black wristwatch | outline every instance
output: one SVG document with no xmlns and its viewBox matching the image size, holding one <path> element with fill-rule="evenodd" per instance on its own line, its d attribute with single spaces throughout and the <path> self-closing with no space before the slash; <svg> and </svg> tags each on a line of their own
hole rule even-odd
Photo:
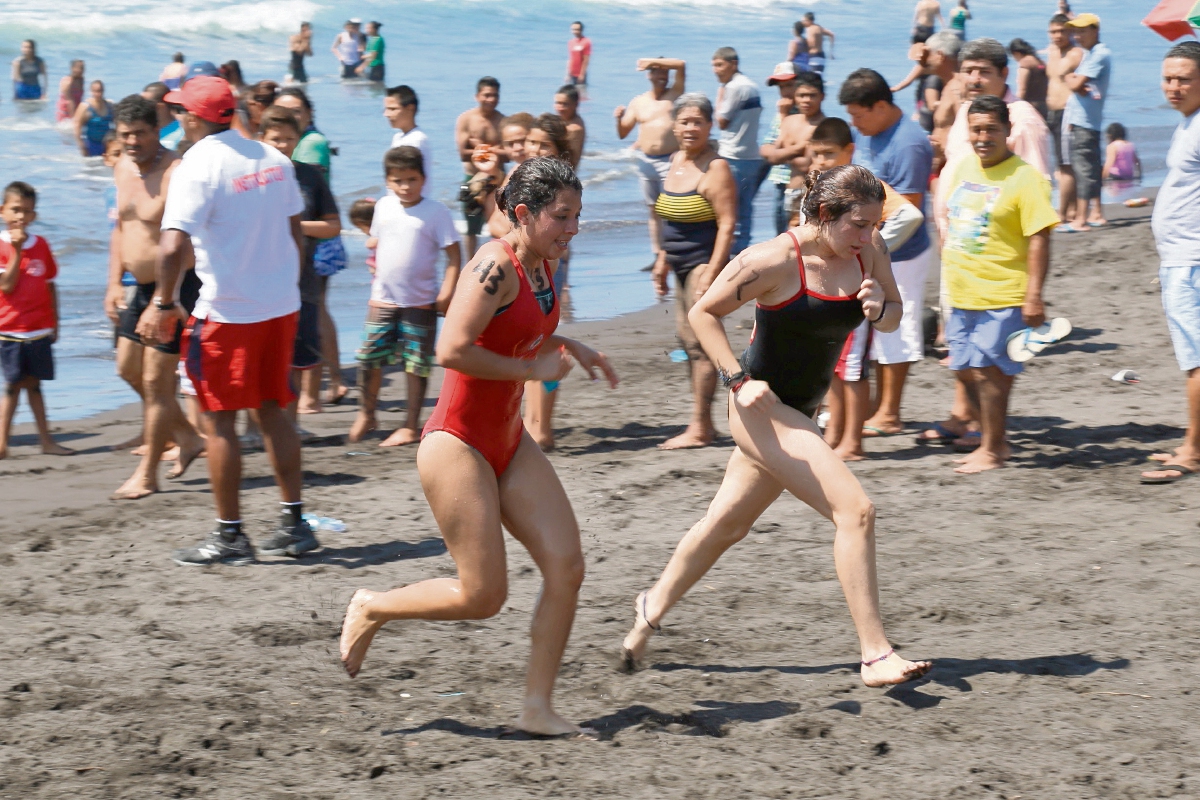
<svg viewBox="0 0 1200 800">
<path fill-rule="evenodd" d="M 160 298 L 155 298 L 155 305 L 158 310 L 172 310 L 176 308 L 176 305 L 175 301 L 165 302 Z"/>
<path fill-rule="evenodd" d="M 888 303 L 893 302 L 891 301 L 885 300 L 881 307 L 881 311 L 878 317 L 874 319 L 868 319 L 869 323 L 873 325 L 879 322 L 886 313 Z"/>
<path fill-rule="evenodd" d="M 732 374 L 722 368 L 718 368 L 718 375 L 723 386 L 735 392 L 747 381 L 751 379 L 743 370 Z"/>
</svg>

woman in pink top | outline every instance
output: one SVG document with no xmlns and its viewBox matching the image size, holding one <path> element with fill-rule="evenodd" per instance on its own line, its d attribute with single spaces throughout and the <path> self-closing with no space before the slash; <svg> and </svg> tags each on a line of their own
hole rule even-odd
<svg viewBox="0 0 1200 800">
<path fill-rule="evenodd" d="M 1127 140 L 1127 133 L 1125 128 L 1122 124 L 1113 122 L 1106 128 L 1106 136 L 1108 140 L 1105 163 L 1102 172 L 1103 179 L 1126 180 L 1140 179 L 1142 174 L 1141 164 L 1134 144 Z"/>
</svg>

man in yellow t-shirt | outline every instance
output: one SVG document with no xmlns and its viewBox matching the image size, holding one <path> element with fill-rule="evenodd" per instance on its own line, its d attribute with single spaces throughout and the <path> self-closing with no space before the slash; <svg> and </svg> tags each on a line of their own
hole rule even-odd
<svg viewBox="0 0 1200 800">
<path fill-rule="evenodd" d="M 1050 186 L 1043 175 L 1010 151 L 1006 142 L 1010 131 L 1008 109 L 1002 99 L 986 95 L 973 101 L 967 111 L 970 142 L 975 153 L 960 160 L 950 175 L 943 174 L 945 227 L 942 261 L 951 309 L 945 332 L 950 351 L 950 366 L 967 395 L 975 417 L 981 421 L 981 446 L 959 462 L 955 472 L 974 473 L 1001 467 L 1010 454 L 1005 434 L 1008 400 L 1015 377 L 1023 368 L 1007 356 L 1007 338 L 1026 327 L 1038 327 L 1045 319 L 1042 291 L 1048 269 L 1050 232 L 1060 221 L 1050 201 Z"/>
</svg>

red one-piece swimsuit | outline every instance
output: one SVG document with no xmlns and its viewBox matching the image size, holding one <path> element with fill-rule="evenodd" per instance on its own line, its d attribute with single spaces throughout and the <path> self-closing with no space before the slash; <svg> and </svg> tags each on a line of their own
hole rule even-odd
<svg viewBox="0 0 1200 800">
<path fill-rule="evenodd" d="M 523 426 L 520 411 L 524 382 L 519 380 L 488 380 L 467 375 L 452 369 L 446 369 L 442 388 L 435 410 L 423 430 L 423 437 L 434 431 L 445 431 L 477 450 L 492 467 L 498 479 L 504 473 L 516 452 L 522 438 Z M 518 296 L 493 317 L 475 344 L 497 354 L 529 361 L 537 357 L 543 344 L 557 329 L 560 311 L 555 293 L 549 314 L 543 312 L 527 276 L 515 253 L 507 241 L 500 239 L 511 259 L 519 280 Z M 549 266 L 544 261 L 544 268 L 549 278 Z"/>
</svg>

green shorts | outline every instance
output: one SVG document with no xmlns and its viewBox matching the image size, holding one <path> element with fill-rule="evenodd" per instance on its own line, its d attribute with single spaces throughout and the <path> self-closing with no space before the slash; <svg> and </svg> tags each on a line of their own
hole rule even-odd
<svg viewBox="0 0 1200 800">
<path fill-rule="evenodd" d="M 434 355 L 437 315 L 434 309 L 369 306 L 362 337 L 362 344 L 356 354 L 356 359 L 364 368 L 378 369 L 386 365 L 403 364 L 405 372 L 428 378 L 434 364 Z"/>
</svg>

